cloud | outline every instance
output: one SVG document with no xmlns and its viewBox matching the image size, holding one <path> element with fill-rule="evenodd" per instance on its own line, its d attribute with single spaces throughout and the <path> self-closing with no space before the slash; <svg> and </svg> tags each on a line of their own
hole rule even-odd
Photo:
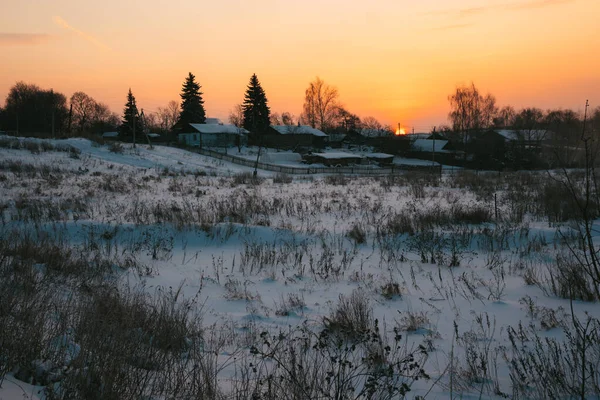
<svg viewBox="0 0 600 400">
<path fill-rule="evenodd" d="M 532 1 L 528 1 L 510 4 L 505 7 L 508 9 L 514 10 L 531 9 L 536 9 L 563 4 L 572 3 L 576 0 L 534 0 Z"/>
<path fill-rule="evenodd" d="M 47 34 L 27 33 L 0 33 L 0 46 L 23 45 L 36 45 L 44 42 L 49 40 L 53 37 Z"/>
<path fill-rule="evenodd" d="M 574 3 L 577 0 L 525 0 L 509 3 L 459 9 L 452 9 L 433 11 L 427 12 L 421 15 L 440 16 L 446 16 L 462 18 L 482 14 L 491 11 L 512 11 L 532 9 L 539 9 L 562 4 Z"/>
<path fill-rule="evenodd" d="M 110 48 L 99 40 L 92 36 L 70 25 L 63 19 L 59 16 L 54 16 L 53 19 L 54 23 L 59 26 L 76 34 L 87 41 L 91 43 L 97 47 L 103 50 L 111 50 Z"/>
</svg>

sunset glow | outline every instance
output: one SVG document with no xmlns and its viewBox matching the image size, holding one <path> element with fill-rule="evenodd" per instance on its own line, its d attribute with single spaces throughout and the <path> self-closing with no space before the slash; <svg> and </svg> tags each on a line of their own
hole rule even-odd
<svg viewBox="0 0 600 400">
<path fill-rule="evenodd" d="M 406 132 L 404 128 L 397 128 L 395 132 L 396 137 L 397 136 L 401 136 L 406 134 Z"/>
<path fill-rule="evenodd" d="M 600 2 L 593 0 L 436 0 L 417 2 L 408 0 L 346 1 L 337 0 L 292 2 L 280 0 L 198 2 L 186 0 L 177 2 L 110 0 L 95 2 L 21 0 L 4 2 L 0 14 L 0 46 L 4 55 L 0 68 L 0 105 L 17 80 L 60 91 L 68 97 L 76 91 L 83 91 L 121 115 L 129 87 L 147 114 L 165 106 L 171 100 L 178 100 L 182 82 L 189 71 L 195 74 L 202 87 L 207 115 L 225 119 L 234 105 L 241 102 L 249 77 L 256 72 L 264 88 L 272 111 L 300 115 L 307 83 L 318 76 L 338 89 L 343 106 L 361 117 L 372 116 L 386 124 L 393 124 L 401 118 L 406 128 L 421 133 L 447 121 L 449 95 L 458 84 L 474 82 L 482 92 L 495 94 L 499 105 L 582 109 L 587 98 L 594 107 L 600 104 L 600 38 L 597 33 Z M 402 20 L 402 29 L 388 22 Z"/>
</svg>

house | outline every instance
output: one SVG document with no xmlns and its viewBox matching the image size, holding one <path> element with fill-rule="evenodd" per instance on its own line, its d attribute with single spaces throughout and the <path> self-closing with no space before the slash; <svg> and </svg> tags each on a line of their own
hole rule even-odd
<svg viewBox="0 0 600 400">
<path fill-rule="evenodd" d="M 424 139 L 415 139 L 411 146 L 412 151 L 418 152 L 441 153 L 448 153 L 451 151 L 447 148 L 450 141 L 446 140 Z"/>
<path fill-rule="evenodd" d="M 283 149 L 295 149 L 299 147 L 324 147 L 328 139 L 328 135 L 318 129 L 305 125 L 272 125 L 264 134 L 260 136 L 261 146 Z"/>
<path fill-rule="evenodd" d="M 330 152 L 326 153 L 313 153 L 306 155 L 303 157 L 306 162 L 310 164 L 316 163 L 321 164 L 328 166 L 344 166 L 360 164 L 363 162 L 364 158 L 360 155 L 351 153 L 341 152 Z"/>
<path fill-rule="evenodd" d="M 369 153 L 364 156 L 370 161 L 381 166 L 393 165 L 392 164 L 394 159 L 394 155 L 383 153 Z"/>
<path fill-rule="evenodd" d="M 248 130 L 233 125 L 221 123 L 218 119 L 206 119 L 212 123 L 197 124 L 191 122 L 187 128 L 182 128 L 182 132 L 178 134 L 178 141 L 183 144 L 195 147 L 228 147 L 239 146 L 247 144 Z M 218 121 L 220 123 L 213 123 Z"/>
</svg>

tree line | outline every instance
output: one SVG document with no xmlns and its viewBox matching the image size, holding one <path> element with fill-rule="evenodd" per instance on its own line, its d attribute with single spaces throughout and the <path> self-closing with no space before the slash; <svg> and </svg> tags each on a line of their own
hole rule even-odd
<svg viewBox="0 0 600 400">
<path fill-rule="evenodd" d="M 75 92 L 68 100 L 64 94 L 50 90 L 42 89 L 36 85 L 18 82 L 10 89 L 3 108 L 0 107 L 0 130 L 21 134 L 52 134 L 61 136 L 90 134 L 98 134 L 108 131 L 118 131 L 125 137 L 133 136 L 134 131 L 140 132 L 174 133 L 186 128 L 188 123 L 205 123 L 206 115 L 201 87 L 194 75 L 190 72 L 183 82 L 179 101 L 172 100 L 165 107 L 159 107 L 156 112 L 146 112 L 138 107 L 136 99 L 131 89 L 127 92 L 125 104 L 121 115 L 111 111 L 107 105 L 80 91 Z M 262 132 L 270 125 L 308 125 L 329 133 L 344 132 L 351 130 L 359 130 L 372 135 L 387 134 L 391 132 L 391 127 L 383 125 L 373 117 L 361 118 L 350 112 L 341 104 L 337 88 L 328 84 L 318 77 L 310 83 L 305 92 L 305 100 L 302 113 L 297 117 L 292 112 L 271 112 L 266 94 L 256 74 L 253 73 L 247 86 L 242 103 L 236 104 L 229 114 L 228 122 L 252 132 Z"/>
<path fill-rule="evenodd" d="M 156 112 L 144 112 L 138 108 L 134 93 L 129 89 L 121 116 L 111 111 L 107 105 L 80 91 L 76 92 L 68 99 L 64 94 L 22 82 L 16 83 L 9 91 L 4 107 L 0 109 L 0 130 L 19 133 L 51 133 L 62 136 L 118 130 L 123 136 L 133 136 L 133 131 L 165 133 L 181 131 L 190 123 L 205 123 L 206 117 L 202 88 L 191 71 L 183 82 L 179 101 L 172 100 L 164 107 L 159 107 Z M 317 77 L 305 89 L 304 103 L 301 114 L 297 116 L 290 112 L 271 112 L 266 94 L 256 74 L 252 74 L 245 92 L 243 102 L 235 105 L 229 114 L 228 122 L 253 132 L 262 132 L 270 125 L 308 125 L 328 133 L 343 133 L 354 131 L 370 136 L 390 135 L 393 130 L 392 126 L 386 126 L 373 117 L 361 118 L 347 109 L 341 102 L 338 89 Z M 475 133 L 490 129 L 515 129 L 526 132 L 539 134 L 540 130 L 553 132 L 553 139 L 568 143 L 573 142 L 582 128 L 583 118 L 581 114 L 572 110 L 557 109 L 545 111 L 534 107 L 528 107 L 517 110 L 510 105 L 499 107 L 494 96 L 490 94 L 484 95 L 472 84 L 467 86 L 459 86 L 448 98 L 450 104 L 449 125 L 437 127 L 437 132 L 442 131 L 466 144 Z M 600 106 L 590 113 L 590 127 L 596 130 L 600 122 Z"/>
</svg>

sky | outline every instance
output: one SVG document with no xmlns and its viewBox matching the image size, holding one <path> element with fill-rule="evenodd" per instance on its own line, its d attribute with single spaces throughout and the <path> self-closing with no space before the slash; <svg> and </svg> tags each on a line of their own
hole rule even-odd
<svg viewBox="0 0 600 400">
<path fill-rule="evenodd" d="M 302 0 L 170 0 L 111 0 L 97 1 L 49 0 L 3 0 L 0 9 L 0 105 L 15 82 L 23 81 L 70 95 L 76 91 L 83 91 L 121 115 L 129 87 L 137 99 L 138 107 L 150 113 L 178 98 L 187 72 L 192 72 L 202 86 L 207 115 L 225 119 L 234 105 L 241 102 L 251 75 L 256 73 L 267 95 L 272 112 L 301 113 L 305 89 L 316 76 L 338 88 L 342 105 L 362 117 L 373 116 L 385 123 L 428 132 L 432 126 L 447 123 L 448 97 L 458 85 L 474 83 L 481 92 L 495 95 L 500 106 L 583 109 L 586 98 L 592 107 L 600 106 L 600 36 L 597 32 L 600 14 L 600 0 Z"/>
</svg>

